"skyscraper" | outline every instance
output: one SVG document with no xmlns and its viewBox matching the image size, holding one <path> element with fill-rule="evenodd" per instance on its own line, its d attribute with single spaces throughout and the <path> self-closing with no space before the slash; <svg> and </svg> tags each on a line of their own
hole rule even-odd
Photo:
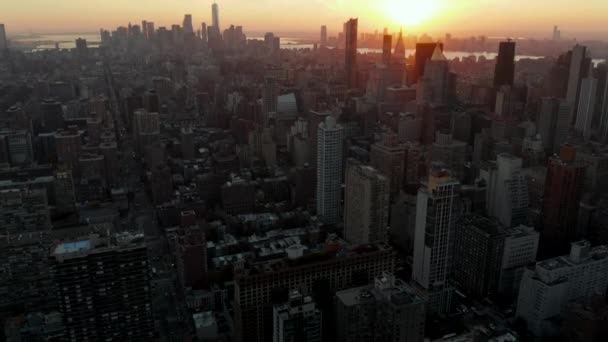
<svg viewBox="0 0 608 342">
<path fill-rule="evenodd" d="M 265 77 L 264 83 L 263 94 L 263 102 L 264 114 L 267 115 L 270 113 L 277 113 L 279 91 L 279 87 L 276 78 L 272 77 Z"/>
<path fill-rule="evenodd" d="M 394 49 L 394 57 L 401 60 L 405 59 L 406 55 L 405 45 L 403 39 L 403 32 L 401 29 Z"/>
<path fill-rule="evenodd" d="M 219 13 L 219 7 L 217 3 L 213 3 L 212 6 L 212 24 L 215 29 L 219 32 L 221 32 L 220 26 Z"/>
<path fill-rule="evenodd" d="M 324 24 L 322 27 L 321 25 L 320 42 L 321 47 L 325 47 L 327 44 L 327 28 Z"/>
<path fill-rule="evenodd" d="M 5 50 L 7 50 L 8 46 L 6 35 L 5 26 L 4 24 L 0 24 L 0 53 L 1 53 Z"/>
<path fill-rule="evenodd" d="M 487 191 L 487 204 L 488 214 L 498 219 L 504 226 L 509 227 L 518 226 L 527 222 L 528 206 L 528 191 L 526 178 L 522 173 L 522 159 L 506 153 L 502 153 L 497 156 L 496 169 L 490 168 L 486 177 Z"/>
<path fill-rule="evenodd" d="M 381 242 L 386 241 L 387 237 L 388 216 L 389 204 L 389 180 L 372 167 L 361 164 L 352 158 L 347 161 L 345 181 L 344 232 L 345 239 L 351 243 L 356 244 L 366 244 L 372 242 Z"/>
<path fill-rule="evenodd" d="M 184 17 L 183 22 L 183 31 L 185 35 L 193 34 L 194 32 L 192 20 L 192 16 L 190 14 L 186 14 Z"/>
<path fill-rule="evenodd" d="M 544 148 L 552 154 L 555 140 L 557 124 L 557 119 L 560 105 L 560 101 L 558 98 L 550 97 L 545 97 L 541 99 L 539 115 L 537 122 L 538 128 L 538 133 L 540 134 L 542 143 Z"/>
<path fill-rule="evenodd" d="M 338 125 L 334 117 L 328 116 L 323 123 L 319 124 L 317 131 L 317 214 L 323 223 L 328 224 L 334 224 L 339 222 L 340 217 L 342 171 L 343 163 L 343 137 L 344 135 L 342 126 Z"/>
<path fill-rule="evenodd" d="M 370 164 L 390 180 L 390 190 L 393 195 L 397 195 L 404 185 L 404 179 L 406 171 L 406 149 L 405 145 L 401 144 L 397 135 L 393 134 L 386 134 L 383 141 L 375 143 L 371 146 L 370 159 Z"/>
<path fill-rule="evenodd" d="M 448 102 L 450 91 L 450 76 L 448 62 L 441 50 L 440 45 L 436 44 L 435 49 L 430 59 L 427 60 L 424 71 L 421 78 L 419 80 L 419 84 L 417 90 L 417 104 L 444 105 Z"/>
<path fill-rule="evenodd" d="M 292 342 L 301 341 L 320 342 L 322 338 L 322 333 L 321 329 L 322 321 L 322 314 L 310 296 L 303 296 L 298 290 L 294 290 L 289 293 L 288 301 L 284 304 L 274 305 L 273 310 L 273 323 L 274 327 L 273 342 Z"/>
<path fill-rule="evenodd" d="M 547 172 L 543 205 L 543 211 L 541 248 L 544 254 L 552 256 L 559 255 L 567 251 L 568 244 L 580 238 L 576 223 L 585 174 L 585 168 L 582 163 L 574 161 L 576 152 L 573 146 L 563 145 L 559 157 L 550 158 L 547 167 Z"/>
<path fill-rule="evenodd" d="M 432 57 L 437 47 L 443 52 L 443 43 L 416 43 L 415 62 L 415 66 L 413 81 L 415 84 L 424 75 L 425 69 L 427 63 Z"/>
<path fill-rule="evenodd" d="M 496 63 L 494 75 L 494 86 L 497 88 L 505 85 L 509 86 L 513 86 L 514 81 L 515 65 L 515 48 L 516 44 L 512 41 L 507 41 L 503 42 L 500 42 L 498 55 L 496 59 Z"/>
<path fill-rule="evenodd" d="M 344 24 L 345 44 L 345 65 L 346 79 L 348 88 L 357 88 L 357 50 L 358 28 L 358 19 L 351 19 Z"/>
<path fill-rule="evenodd" d="M 414 246 L 412 280 L 427 291 L 429 302 L 428 313 L 442 313 L 447 311 L 451 304 L 452 290 L 447 281 L 450 269 L 456 225 L 460 217 L 458 194 L 460 183 L 451 177 L 448 171 L 435 164 L 432 168 L 427 182 L 420 189 L 417 196 L 415 237 Z"/>
<path fill-rule="evenodd" d="M 592 72 L 590 72 L 588 77 L 582 80 L 579 97 L 579 101 L 575 124 L 575 129 L 577 133 L 582 134 L 585 140 L 589 140 L 591 135 L 592 123 L 596 110 L 596 99 L 598 88 L 598 80 L 593 77 Z"/>
<path fill-rule="evenodd" d="M 492 294 L 496 291 L 501 269 L 501 261 L 504 245 L 505 229 L 496 220 L 476 215 L 471 215 L 466 217 L 457 225 L 454 244 L 455 248 L 453 261 L 454 265 L 454 278 L 464 291 L 482 297 Z"/>
<path fill-rule="evenodd" d="M 106 339 L 126 341 L 154 341 L 154 325 L 150 300 L 151 290 L 148 273 L 147 250 L 142 235 L 133 235 L 124 233 L 105 238 L 93 236 L 81 241 L 61 243 L 56 246 L 52 254 L 55 281 L 68 340 L 73 342 L 98 340 L 101 335 Z"/>
<path fill-rule="evenodd" d="M 570 65 L 566 98 L 567 102 L 569 103 L 571 112 L 570 117 L 570 123 L 574 123 L 579 105 L 580 88 L 581 88 L 582 79 L 586 77 L 591 63 L 591 60 L 587 56 L 586 46 L 576 45 L 571 52 Z"/>
<path fill-rule="evenodd" d="M 383 52 L 382 57 L 383 63 L 387 65 L 390 63 L 392 55 L 392 35 L 384 35 L 383 38 Z"/>
</svg>

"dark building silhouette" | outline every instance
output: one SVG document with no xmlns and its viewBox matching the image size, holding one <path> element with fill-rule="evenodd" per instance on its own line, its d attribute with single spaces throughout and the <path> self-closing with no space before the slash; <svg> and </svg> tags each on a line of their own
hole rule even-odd
<svg viewBox="0 0 608 342">
<path fill-rule="evenodd" d="M 499 51 L 498 55 L 496 59 L 496 63 L 494 77 L 494 86 L 496 87 L 505 86 L 503 85 L 513 86 L 514 81 L 515 67 L 515 42 L 509 41 L 499 43 Z"/>
<path fill-rule="evenodd" d="M 415 62 L 414 78 L 413 82 L 415 83 L 423 76 L 426 64 L 432 57 L 437 45 L 439 45 L 442 52 L 444 48 L 443 43 L 416 43 Z"/>
<path fill-rule="evenodd" d="M 563 145 L 559 157 L 553 157 L 548 161 L 543 206 L 543 225 L 541 243 L 541 253 L 546 256 L 559 256 L 567 253 L 570 242 L 573 242 L 580 238 L 576 223 L 585 174 L 585 168 L 582 164 L 575 161 L 576 152 L 573 146 Z"/>
<path fill-rule="evenodd" d="M 357 49 L 358 27 L 358 19 L 351 19 L 344 24 L 345 42 L 345 67 L 347 84 L 348 88 L 355 88 L 357 85 Z"/>
</svg>

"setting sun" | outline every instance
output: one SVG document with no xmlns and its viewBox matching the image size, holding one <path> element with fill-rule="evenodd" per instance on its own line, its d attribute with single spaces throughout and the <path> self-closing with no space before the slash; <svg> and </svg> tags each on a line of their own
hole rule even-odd
<svg viewBox="0 0 608 342">
<path fill-rule="evenodd" d="M 438 12 L 440 5 L 438 0 L 385 0 L 385 7 L 386 15 L 392 19 L 395 23 L 399 25 L 416 26 L 430 19 Z"/>
</svg>

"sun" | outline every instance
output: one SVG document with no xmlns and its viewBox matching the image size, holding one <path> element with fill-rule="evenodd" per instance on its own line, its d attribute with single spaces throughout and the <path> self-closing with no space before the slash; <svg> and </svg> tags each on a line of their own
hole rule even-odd
<svg viewBox="0 0 608 342">
<path fill-rule="evenodd" d="M 397 25 L 416 26 L 432 18 L 439 11 L 440 7 L 439 0 L 384 0 L 385 6 L 384 10 L 387 16 L 393 20 Z"/>
</svg>

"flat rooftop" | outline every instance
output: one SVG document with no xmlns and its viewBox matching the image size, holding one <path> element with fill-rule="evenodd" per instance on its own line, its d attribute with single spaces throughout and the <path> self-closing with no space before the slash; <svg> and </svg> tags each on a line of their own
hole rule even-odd
<svg viewBox="0 0 608 342">
<path fill-rule="evenodd" d="M 55 254 L 68 254 L 91 249 L 92 247 L 90 240 L 82 240 L 84 241 L 70 242 L 62 243 L 56 246 L 54 253 Z"/>
</svg>

